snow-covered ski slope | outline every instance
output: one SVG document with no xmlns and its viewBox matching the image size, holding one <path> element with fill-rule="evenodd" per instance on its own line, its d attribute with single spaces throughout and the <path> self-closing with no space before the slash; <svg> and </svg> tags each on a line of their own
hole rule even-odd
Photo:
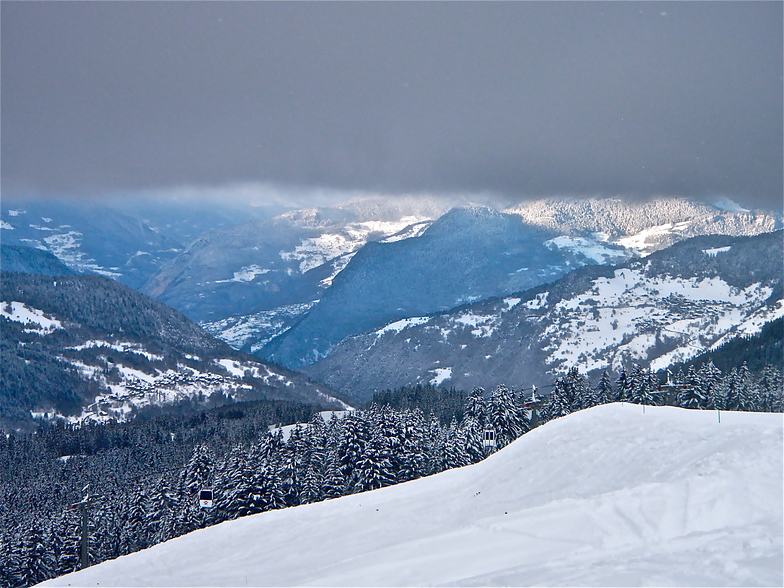
<svg viewBox="0 0 784 588">
<path fill-rule="evenodd" d="M 615 404 L 592 408 L 546 424 L 478 464 L 380 490 L 245 518 L 205 529 L 140 552 L 47 582 L 63 586 L 398 586 L 456 585 L 679 586 L 782 586 L 782 414 L 722 413 L 719 423 L 717 412 Z"/>
</svg>

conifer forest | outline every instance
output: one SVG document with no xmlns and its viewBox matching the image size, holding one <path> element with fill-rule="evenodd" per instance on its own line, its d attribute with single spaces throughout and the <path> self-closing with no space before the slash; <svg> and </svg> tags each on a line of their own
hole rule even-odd
<svg viewBox="0 0 784 588">
<path fill-rule="evenodd" d="M 0 538 L 0 583 L 9 588 L 22 588 L 81 568 L 81 515 L 76 503 L 88 501 L 88 561 L 90 565 L 143 549 L 194 530 L 243 516 L 380 488 L 478 462 L 542 423 L 600 403 L 623 402 L 717 411 L 718 420 L 724 410 L 783 412 L 782 372 L 770 364 L 753 373 L 743 364 L 724 373 L 709 362 L 673 373 L 655 373 L 638 366 L 614 379 L 606 372 L 593 384 L 574 368 L 541 391 L 517 391 L 501 386 L 489 392 L 477 387 L 470 394 L 422 386 L 380 393 L 364 409 L 338 413 L 319 413 L 316 407 L 284 402 L 260 402 L 231 405 L 186 416 L 165 415 L 126 423 L 67 425 L 62 423 L 44 424 L 33 434 L 0 437 L 0 514 L 3 528 Z M 202 509 L 199 500 L 201 490 L 212 490 L 213 506 Z M 491 431 L 495 447 L 487 446 L 487 432 Z M 282 423 L 301 423 L 290 427 L 271 426 Z"/>
</svg>

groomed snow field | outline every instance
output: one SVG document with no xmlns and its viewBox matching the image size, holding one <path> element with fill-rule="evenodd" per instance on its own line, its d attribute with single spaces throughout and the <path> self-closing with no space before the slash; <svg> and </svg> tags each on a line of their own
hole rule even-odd
<svg viewBox="0 0 784 588">
<path fill-rule="evenodd" d="M 44 583 L 55 586 L 549 586 L 781 586 L 784 581 L 782 547 L 782 414 L 720 413 L 673 408 L 614 404 L 589 409 L 543 425 L 478 464 L 384 489 L 252 516 L 204 529 L 140 552 Z"/>
</svg>

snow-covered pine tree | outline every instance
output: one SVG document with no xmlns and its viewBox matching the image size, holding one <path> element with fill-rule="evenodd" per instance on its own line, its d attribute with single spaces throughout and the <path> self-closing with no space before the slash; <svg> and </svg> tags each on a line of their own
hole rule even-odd
<svg viewBox="0 0 784 588">
<path fill-rule="evenodd" d="M 542 421 L 545 422 L 568 415 L 572 412 L 569 394 L 566 383 L 563 377 L 557 377 L 554 383 L 552 391 L 542 411 Z"/>
<path fill-rule="evenodd" d="M 199 444 L 194 449 L 191 457 L 180 475 L 179 482 L 179 487 L 181 496 L 190 498 L 195 496 L 202 489 L 210 487 L 215 468 L 215 457 L 213 452 L 206 444 Z"/>
<path fill-rule="evenodd" d="M 403 413 L 401 423 L 403 434 L 403 454 L 405 458 L 405 463 L 401 463 L 401 469 L 399 475 L 399 481 L 405 481 L 427 475 L 428 467 L 427 461 L 428 457 L 428 442 L 426 433 L 427 420 L 422 410 L 418 409 L 408 410 Z"/>
<path fill-rule="evenodd" d="M 621 402 L 628 402 L 631 396 L 630 389 L 630 382 L 629 375 L 623 367 L 615 384 L 615 388 L 617 396 L 617 400 Z"/>
<path fill-rule="evenodd" d="M 714 365 L 712 361 L 708 361 L 701 366 L 697 372 L 697 377 L 703 389 L 703 393 L 706 398 L 711 397 L 714 388 L 720 385 L 722 377 L 721 371 Z M 728 410 L 737 410 L 737 399 L 727 398 Z"/>
<path fill-rule="evenodd" d="M 144 486 L 140 486 L 131 494 L 129 507 L 127 512 L 125 524 L 121 530 L 120 541 L 120 549 L 123 554 L 132 553 L 148 547 L 152 544 L 152 538 L 147 525 L 147 513 L 149 498 Z"/>
<path fill-rule="evenodd" d="M 757 386 L 761 397 L 762 410 L 769 412 L 784 412 L 784 382 L 781 371 L 771 364 L 768 364 L 763 367 Z"/>
<path fill-rule="evenodd" d="M 479 387 L 475 387 L 467 398 L 465 403 L 464 418 L 471 418 L 481 427 L 485 427 L 486 409 L 485 389 Z"/>
<path fill-rule="evenodd" d="M 605 404 L 613 402 L 617 400 L 617 396 L 614 390 L 607 370 L 604 370 L 600 379 L 595 389 L 594 390 L 598 403 Z"/>
<path fill-rule="evenodd" d="M 364 455 L 370 435 L 367 422 L 356 413 L 352 413 L 343 419 L 341 428 L 342 434 L 337 449 L 337 453 L 341 471 L 346 482 L 346 491 L 352 493 L 357 482 L 355 472 L 357 465 Z"/>
<path fill-rule="evenodd" d="M 661 399 L 659 394 L 657 394 L 658 383 L 656 377 L 649 368 L 640 368 L 634 372 L 630 379 L 633 383 L 630 401 L 637 404 L 652 405 L 659 405 Z"/>
<path fill-rule="evenodd" d="M 345 480 L 341 472 L 339 462 L 336 451 L 329 451 L 327 454 L 327 461 L 324 474 L 323 485 L 321 489 L 324 499 L 335 498 L 346 494 Z"/>
<path fill-rule="evenodd" d="M 690 368 L 685 377 L 685 381 L 680 386 L 677 395 L 676 403 L 680 407 L 690 409 L 703 409 L 709 406 L 709 400 L 702 382 L 693 367 Z M 710 399 L 710 403 L 716 408 L 721 410 L 725 409 L 726 401 L 726 397 L 720 387 L 716 386 L 713 390 L 713 395 Z"/>
<path fill-rule="evenodd" d="M 56 568 L 56 563 L 50 548 L 45 539 L 47 534 L 39 524 L 33 524 L 27 530 L 22 540 L 21 551 L 16 576 L 22 586 L 31 586 L 39 583 L 54 576 Z"/>
<path fill-rule="evenodd" d="M 528 420 L 524 412 L 518 405 L 512 392 L 505 386 L 499 385 L 490 396 L 487 403 L 487 423 L 495 429 L 497 448 L 504 447 L 528 430 Z"/>
<path fill-rule="evenodd" d="M 738 410 L 747 412 L 758 411 L 761 409 L 762 401 L 760 392 L 756 385 L 745 361 L 744 361 L 738 369 L 735 377 L 737 392 L 737 398 Z"/>
<path fill-rule="evenodd" d="M 166 478 L 160 478 L 150 495 L 146 516 L 146 521 L 148 532 L 154 544 L 166 541 L 173 537 L 173 533 L 175 514 L 179 503 L 175 494 L 170 488 Z"/>
<path fill-rule="evenodd" d="M 445 469 L 450 469 L 464 466 L 470 464 L 471 460 L 466 450 L 466 440 L 464 436 L 463 431 L 458 425 L 454 416 L 445 432 L 444 455 L 444 465 Z"/>
<path fill-rule="evenodd" d="M 356 481 L 354 491 L 359 492 L 381 488 L 395 483 L 395 477 L 390 459 L 389 449 L 383 437 L 379 434 L 374 434 L 369 441 L 362 456 L 358 462 L 355 469 Z"/>
<path fill-rule="evenodd" d="M 53 555 L 56 559 L 55 575 L 57 576 L 66 574 L 75 571 L 79 568 L 80 560 L 80 524 L 76 510 L 72 509 L 68 509 L 61 514 L 56 520 L 53 529 Z"/>
</svg>

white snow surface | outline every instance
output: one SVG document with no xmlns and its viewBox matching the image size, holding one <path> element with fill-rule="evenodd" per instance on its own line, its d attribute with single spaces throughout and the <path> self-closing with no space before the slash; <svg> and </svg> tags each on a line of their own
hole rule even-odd
<svg viewBox="0 0 784 588">
<path fill-rule="evenodd" d="M 71 231 L 64 233 L 54 234 L 44 238 L 50 252 L 71 268 L 81 272 L 93 272 L 107 277 L 114 278 L 121 276 L 118 272 L 109 270 L 116 270 L 119 268 L 103 268 L 93 259 L 88 257 L 80 248 L 82 233 L 75 231 Z"/>
<path fill-rule="evenodd" d="M 728 252 L 731 248 L 731 246 L 724 246 L 726 247 L 721 247 L 702 250 L 704 254 L 705 254 L 711 257 L 715 257 L 719 253 Z"/>
<path fill-rule="evenodd" d="M 436 375 L 429 381 L 434 386 L 440 386 L 445 380 L 451 379 L 452 375 L 452 370 L 451 366 L 446 368 L 435 368 L 431 370 Z"/>
<path fill-rule="evenodd" d="M 426 323 L 430 321 L 431 317 L 412 317 L 410 318 L 402 319 L 389 324 L 376 331 L 377 338 L 389 332 L 398 333 L 403 330 L 410 327 L 415 327 Z"/>
<path fill-rule="evenodd" d="M 681 221 L 683 222 L 669 223 L 651 227 L 643 230 L 636 234 L 617 239 L 615 243 L 622 246 L 637 252 L 641 255 L 648 255 L 657 249 L 657 237 L 671 233 L 680 233 L 686 231 L 689 227 L 689 221 Z"/>
<path fill-rule="evenodd" d="M 230 279 L 222 280 L 218 280 L 214 283 L 226 283 L 235 282 L 239 283 L 252 281 L 259 275 L 263 275 L 273 270 L 271 270 L 261 267 L 255 264 L 243 267 L 238 271 L 233 273 L 233 277 Z"/>
<path fill-rule="evenodd" d="M 325 233 L 316 237 L 305 239 L 291 251 L 280 251 L 280 258 L 289 261 L 299 261 L 300 272 L 304 273 L 342 255 L 353 253 L 360 249 L 365 243 L 376 238 L 387 238 L 402 232 L 404 239 L 409 233 L 413 236 L 419 234 L 416 230 L 406 231 L 411 225 L 417 225 L 430 219 L 416 216 L 406 216 L 396 221 L 364 221 L 348 223 L 337 232 Z"/>
<path fill-rule="evenodd" d="M 560 236 L 544 242 L 544 245 L 552 248 L 569 250 L 581 254 L 590 261 L 599 264 L 619 263 L 628 259 L 631 255 L 628 251 L 616 248 L 609 247 L 600 241 L 579 237 Z"/>
<path fill-rule="evenodd" d="M 555 372 L 564 372 L 574 365 L 584 372 L 609 368 L 617 370 L 630 361 L 649 361 L 651 369 L 657 370 L 692 358 L 711 349 L 719 341 L 725 341 L 740 334 L 752 334 L 782 314 L 781 305 L 770 305 L 766 303 L 773 291 L 770 287 L 755 284 L 743 289 L 731 286 L 719 278 L 646 277 L 641 269 L 616 269 L 613 277 L 595 279 L 590 290 L 555 304 L 550 314 L 554 321 L 542 334 L 543 350 L 548 353 L 547 361 Z M 673 351 L 654 356 L 658 345 L 676 343 Z"/>
<path fill-rule="evenodd" d="M 782 414 L 722 413 L 720 424 L 714 411 L 692 411 L 676 408 L 613 404 L 582 411 L 541 426 L 478 464 L 383 489 L 226 522 L 42 584 L 52 586 L 641 586 L 782 586 L 782 545 Z"/>
<path fill-rule="evenodd" d="M 30 326 L 27 332 L 35 332 L 43 335 L 62 328 L 61 322 L 57 319 L 46 317 L 44 312 L 38 309 L 29 306 L 22 302 L 14 301 L 8 302 L 0 302 L 0 316 Z"/>
</svg>

